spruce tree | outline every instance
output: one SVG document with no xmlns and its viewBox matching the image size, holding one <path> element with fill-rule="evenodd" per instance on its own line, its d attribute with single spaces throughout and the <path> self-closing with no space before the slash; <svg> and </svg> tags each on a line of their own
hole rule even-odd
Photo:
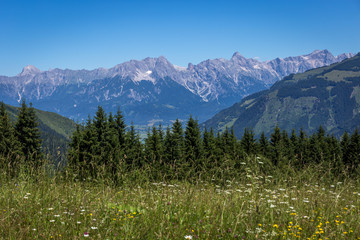
<svg viewBox="0 0 360 240">
<path fill-rule="evenodd" d="M 147 139 L 145 139 L 145 153 L 147 158 L 153 165 L 157 165 L 161 164 L 162 150 L 162 143 L 161 139 L 160 128 L 159 130 L 154 126 L 153 125 L 151 133 L 149 129 Z"/>
<path fill-rule="evenodd" d="M 246 128 L 245 127 L 243 137 L 241 138 L 240 143 L 242 147 L 246 154 L 251 155 L 255 154 L 257 151 L 257 146 L 256 142 L 255 135 L 252 129 Z"/>
<path fill-rule="evenodd" d="M 297 157 L 297 165 L 302 167 L 307 163 L 309 162 L 308 157 L 308 138 L 306 134 L 303 130 L 302 127 L 299 132 L 298 143 L 295 148 L 295 154 Z"/>
<path fill-rule="evenodd" d="M 163 145 L 163 160 L 164 162 L 167 166 L 168 168 L 171 164 L 172 160 L 173 146 L 172 139 L 172 135 L 171 130 L 169 126 L 167 126 L 164 138 Z"/>
<path fill-rule="evenodd" d="M 134 168 L 138 168 L 143 166 L 142 156 L 143 152 L 142 149 L 142 145 L 140 141 L 140 138 L 137 132 L 136 132 L 133 124 L 131 124 L 130 129 L 130 130 L 126 132 L 125 139 L 125 152 L 124 157 L 127 164 L 130 169 L 134 167 Z"/>
<path fill-rule="evenodd" d="M 186 159 L 189 160 L 195 161 L 201 158 L 202 150 L 201 137 L 201 133 L 199 127 L 198 122 L 190 116 L 188 121 L 187 124 L 185 132 L 185 149 Z"/>
<path fill-rule="evenodd" d="M 15 131 L 5 107 L 5 105 L 2 101 L 0 104 L 0 158 L 2 158 L 7 161 L 2 163 L 13 165 L 14 164 L 16 159 L 21 155 L 20 146 L 19 142 L 18 141 L 15 136 Z"/>
<path fill-rule="evenodd" d="M 111 157 L 111 146 L 111 133 L 108 120 L 107 115 L 104 110 L 101 106 L 99 106 L 94 118 L 93 123 L 96 133 L 96 138 L 95 147 L 94 145 L 95 150 L 96 164 L 100 166 L 100 165 L 107 164 Z"/>
<path fill-rule="evenodd" d="M 267 137 L 266 137 L 264 132 L 262 132 L 259 139 L 259 150 L 261 154 L 265 157 L 267 157 L 269 154 L 269 143 Z"/>
<path fill-rule="evenodd" d="M 271 158 L 273 163 L 275 166 L 279 165 L 282 159 L 284 151 L 283 147 L 282 136 L 280 130 L 281 129 L 277 126 L 276 126 L 273 133 L 271 134 L 270 143 Z"/>
<path fill-rule="evenodd" d="M 205 129 L 203 135 L 203 141 L 204 161 L 205 167 L 206 167 L 208 171 L 214 170 L 216 163 L 217 154 L 216 149 L 217 151 L 216 141 L 212 127 L 209 133 L 205 127 Z"/>
<path fill-rule="evenodd" d="M 17 138 L 20 143 L 21 149 L 25 157 L 27 162 L 32 162 L 34 165 L 36 167 L 40 165 L 43 158 L 43 155 L 41 151 L 41 146 L 40 131 L 38 127 L 39 125 L 35 112 L 34 108 L 33 108 L 31 103 L 29 108 L 23 99 L 21 106 L 15 126 L 15 134 Z"/>
<path fill-rule="evenodd" d="M 360 162 L 360 136 L 358 128 L 356 128 L 354 132 L 352 134 L 350 138 L 350 143 L 348 148 L 348 152 L 350 161 L 350 169 L 353 171 L 358 170 L 359 172 Z"/>
<path fill-rule="evenodd" d="M 97 133 L 94 125 L 92 120 L 89 115 L 86 124 L 82 132 L 82 135 L 81 140 L 79 146 L 80 151 L 79 162 L 79 166 L 83 175 L 84 176 L 88 174 L 90 172 L 92 176 L 92 177 L 96 177 L 96 173 L 97 167 L 98 166 L 97 159 L 98 159 L 96 154 L 97 147 L 96 149 L 97 143 Z"/>
<path fill-rule="evenodd" d="M 341 148 L 343 163 L 344 163 L 346 167 L 351 165 L 350 155 L 349 153 L 350 137 L 347 131 L 345 131 L 341 138 L 340 144 Z"/>
<path fill-rule="evenodd" d="M 115 116 L 115 124 L 119 141 L 120 147 L 120 148 L 124 148 L 125 147 L 125 143 L 126 125 L 122 113 L 119 108 Z"/>
<path fill-rule="evenodd" d="M 176 120 L 173 124 L 172 129 L 172 146 L 173 144 L 172 160 L 178 162 L 176 163 L 181 163 L 184 157 L 184 134 L 182 124 L 177 118 Z"/>
<path fill-rule="evenodd" d="M 110 158 L 112 167 L 112 172 L 115 173 L 116 169 L 115 170 L 116 166 L 118 166 L 120 158 L 123 156 L 123 150 L 121 146 L 120 147 L 118 132 L 116 123 L 112 113 L 111 112 L 109 113 L 108 124 L 109 129 L 108 131 L 109 137 L 108 135 L 108 140 L 110 144 L 110 148 L 111 154 Z"/>
</svg>

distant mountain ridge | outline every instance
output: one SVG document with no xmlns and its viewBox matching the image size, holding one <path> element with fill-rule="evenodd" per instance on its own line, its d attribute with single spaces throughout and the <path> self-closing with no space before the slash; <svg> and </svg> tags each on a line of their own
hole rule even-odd
<svg viewBox="0 0 360 240">
<path fill-rule="evenodd" d="M 195 65 L 190 63 L 187 68 L 173 65 L 165 57 L 151 58 L 146 58 L 140 61 L 132 60 L 108 69 L 100 68 L 93 70 L 68 70 L 54 69 L 47 71 L 42 71 L 33 66 L 26 66 L 20 74 L 12 77 L 0 76 L 0 99 L 10 104 L 15 104 L 25 97 L 28 102 L 33 102 L 36 107 L 44 110 L 53 111 L 65 116 L 78 120 L 85 119 L 89 113 L 94 113 L 98 105 L 102 105 L 106 111 L 116 111 L 116 107 L 121 107 L 127 119 L 139 123 L 147 123 L 157 121 L 169 121 L 179 118 L 186 118 L 190 114 L 197 116 L 200 121 L 209 118 L 221 109 L 227 107 L 251 93 L 266 89 L 279 80 L 291 73 L 296 73 L 338 62 L 354 55 L 350 53 L 334 56 L 327 50 L 317 51 L 301 56 L 276 59 L 262 62 L 255 59 L 248 59 L 236 52 L 231 59 L 219 59 L 207 60 Z"/>
<path fill-rule="evenodd" d="M 220 131 L 226 128 L 233 127 L 235 133 L 237 137 L 241 137 L 245 128 L 252 128 L 257 137 L 263 132 L 269 137 L 276 125 L 290 132 L 294 128 L 297 132 L 301 129 L 310 134 L 314 132 L 322 125 L 328 133 L 340 136 L 345 131 L 352 132 L 355 128 L 360 126 L 360 53 L 355 56 L 338 63 L 297 74 L 292 74 L 277 82 L 269 89 L 248 96 L 241 101 L 228 108 L 221 111 L 212 118 L 201 125 L 207 128 L 213 128 Z"/>
</svg>

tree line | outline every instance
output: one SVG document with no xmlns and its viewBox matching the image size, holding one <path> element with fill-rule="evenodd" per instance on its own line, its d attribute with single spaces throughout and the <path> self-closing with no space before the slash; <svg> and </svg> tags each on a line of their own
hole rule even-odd
<svg viewBox="0 0 360 240">
<path fill-rule="evenodd" d="M 317 132 L 308 136 L 301 128 L 298 133 L 294 129 L 290 134 L 276 126 L 269 138 L 263 132 L 258 140 L 251 129 L 246 129 L 241 139 L 236 138 L 232 129 L 227 128 L 222 132 L 215 133 L 212 129 L 201 130 L 197 121 L 191 115 L 185 124 L 178 120 L 165 128 L 161 125 L 150 127 L 143 142 L 132 126 L 127 127 L 119 109 L 114 116 L 111 112 L 108 116 L 100 106 L 93 119 L 89 118 L 84 125 L 78 125 L 77 129 L 73 135 L 68 154 L 68 166 L 87 173 L 96 178 L 99 166 L 104 166 L 110 174 L 114 174 L 120 169 L 124 171 L 130 171 L 147 168 L 150 175 L 156 179 L 167 178 L 183 179 L 192 176 L 206 175 L 213 177 L 221 177 L 225 173 L 230 177 L 240 171 L 245 164 L 249 164 L 249 159 L 259 159 L 255 164 L 264 164 L 259 167 L 265 170 L 271 168 L 282 168 L 290 165 L 294 168 L 300 170 L 312 164 L 324 164 L 335 174 L 357 174 L 359 170 L 360 156 L 360 135 L 357 128 L 352 134 L 345 132 L 340 139 L 326 133 L 324 128 L 320 126 Z"/>
<path fill-rule="evenodd" d="M 88 118 L 84 124 L 78 124 L 68 146 L 66 168 L 82 178 L 90 177 L 96 179 L 103 173 L 115 179 L 128 172 L 145 172 L 150 178 L 160 180 L 175 179 L 179 180 L 202 176 L 214 178 L 232 178 L 238 176 L 243 171 L 245 167 L 256 168 L 262 173 L 291 166 L 292 168 L 300 170 L 312 164 L 317 165 L 326 165 L 334 175 L 345 174 L 355 175 L 359 173 L 360 155 L 360 135 L 358 129 L 350 134 L 345 132 L 340 139 L 326 133 L 324 128 L 320 126 L 317 132 L 308 136 L 303 130 L 288 132 L 276 127 L 268 138 L 263 132 L 257 140 L 252 129 L 245 129 L 241 139 L 236 138 L 232 129 L 227 128 L 222 132 L 215 132 L 211 129 L 201 129 L 197 121 L 191 115 L 186 123 L 176 120 L 172 125 L 165 128 L 161 125 L 149 128 L 145 139 L 141 140 L 133 125 L 127 126 L 120 110 L 113 114 L 107 114 L 100 105 L 93 118 Z M 27 162 L 39 163 L 45 157 L 41 152 L 41 146 L 40 133 L 37 127 L 34 110 L 23 102 L 16 122 L 11 124 L 3 103 L 0 108 L 0 154 L 7 162 L 16 162 L 21 156 Z"/>
</svg>

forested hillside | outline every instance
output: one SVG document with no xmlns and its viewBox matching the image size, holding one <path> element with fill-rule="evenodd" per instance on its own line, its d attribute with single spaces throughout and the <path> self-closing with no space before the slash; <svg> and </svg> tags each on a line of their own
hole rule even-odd
<svg viewBox="0 0 360 240">
<path fill-rule="evenodd" d="M 271 134 L 272 130 L 277 126 L 290 132 L 294 128 L 297 132 L 301 129 L 311 134 L 317 131 L 318 127 L 322 125 L 326 131 L 339 137 L 346 131 L 352 131 L 360 125 L 360 53 L 354 57 L 345 60 L 339 63 L 336 63 L 329 66 L 315 69 L 299 74 L 291 74 L 275 84 L 268 90 L 253 94 L 245 98 L 240 102 L 235 104 L 231 107 L 223 110 L 202 125 L 208 128 L 212 127 L 216 130 L 222 131 L 227 127 L 233 127 L 236 136 L 241 137 L 245 128 L 252 128 L 256 136 L 260 136 L 263 131 L 267 137 Z"/>
<path fill-rule="evenodd" d="M 49 154 L 51 159 L 55 161 L 59 161 L 65 157 L 67 146 L 70 140 L 70 136 L 76 127 L 76 123 L 73 121 L 67 118 L 55 113 L 43 111 L 34 108 L 33 110 L 36 116 L 36 120 L 40 131 L 40 138 L 42 141 L 41 145 L 44 153 Z M 12 123 L 16 122 L 19 114 L 20 108 L 8 105 L 4 105 L 7 112 Z"/>
</svg>

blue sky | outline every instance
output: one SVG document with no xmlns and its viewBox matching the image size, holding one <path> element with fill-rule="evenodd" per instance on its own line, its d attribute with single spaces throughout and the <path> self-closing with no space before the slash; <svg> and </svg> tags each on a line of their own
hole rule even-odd
<svg viewBox="0 0 360 240">
<path fill-rule="evenodd" d="M 31 64 L 43 70 L 47 70 L 51 68 L 92 69 L 99 67 L 110 67 L 131 59 L 164 56 L 172 63 L 181 66 L 186 66 L 190 62 L 196 64 L 203 60 L 217 58 L 230 58 L 236 50 L 246 57 L 259 57 L 262 61 L 279 57 L 294 56 L 309 53 L 316 49 L 327 49 L 336 55 L 345 52 L 352 52 L 356 53 L 360 51 L 360 0 L 354 0 L 246 0 L 198 1 L 194 0 L 170 1 L 144 1 L 136 0 L 128 1 L 56 0 L 32 1 L 0 0 L 0 75 L 12 76 L 18 74 L 24 66 Z"/>
</svg>

